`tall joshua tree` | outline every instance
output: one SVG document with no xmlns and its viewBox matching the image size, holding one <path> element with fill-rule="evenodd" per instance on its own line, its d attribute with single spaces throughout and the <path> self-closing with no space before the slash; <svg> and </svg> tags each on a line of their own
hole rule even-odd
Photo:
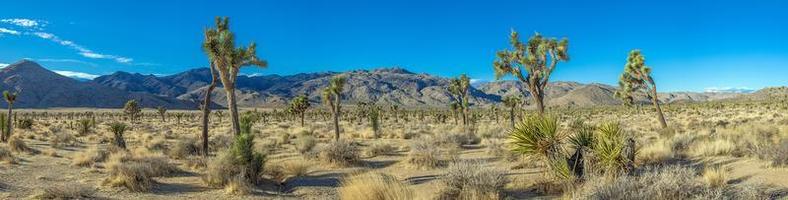
<svg viewBox="0 0 788 200">
<path fill-rule="evenodd" d="M 167 110 L 167 108 L 162 106 L 158 106 L 157 109 L 157 113 L 160 115 L 162 122 L 166 122 L 166 118 L 165 117 Z"/>
<path fill-rule="evenodd" d="M 651 68 L 645 65 L 645 58 L 639 50 L 633 50 L 629 53 L 624 70 L 620 77 L 619 84 L 619 89 L 616 93 L 616 96 L 622 99 L 626 103 L 632 103 L 633 99 L 633 94 L 640 92 L 645 93 L 652 101 L 657 113 L 659 122 L 662 128 L 666 128 L 667 126 L 666 121 L 658 102 L 656 85 L 651 75 Z"/>
<path fill-rule="evenodd" d="M 522 104 L 522 99 L 517 95 L 509 95 L 511 96 L 506 96 L 502 99 L 503 103 L 506 107 L 509 107 L 510 111 L 509 115 L 511 124 L 511 128 L 514 129 L 515 123 L 515 108 L 520 105 Z"/>
<path fill-rule="evenodd" d="M 124 113 L 128 115 L 130 120 L 130 121 L 134 122 L 137 118 L 140 113 L 141 113 L 141 109 L 139 105 L 136 100 L 132 99 L 132 100 L 127 101 L 125 105 L 124 106 Z"/>
<path fill-rule="evenodd" d="M 12 129 L 13 123 L 12 125 L 12 120 L 13 114 L 12 116 L 13 105 L 16 100 L 17 94 L 16 92 L 12 93 L 4 90 L 3 94 L 4 98 L 8 104 L 8 112 L 6 120 L 6 127 L 1 127 L 5 129 L 5 134 L 3 138 L 2 137 L 3 141 L 7 141 L 10 137 L 12 134 Z"/>
<path fill-rule="evenodd" d="M 470 86 L 470 78 L 464 74 L 454 79 L 452 79 L 448 89 L 459 106 L 459 110 L 462 117 L 463 126 L 467 126 L 468 121 L 467 116 L 467 112 L 469 104 L 468 101 L 468 94 Z"/>
<path fill-rule="evenodd" d="M 302 127 L 304 126 L 304 122 L 305 114 L 307 110 L 311 105 L 306 95 L 300 95 L 290 101 L 289 110 L 294 114 L 295 114 L 300 117 L 300 122 Z"/>
<path fill-rule="evenodd" d="M 226 17 L 216 17 L 216 28 L 205 30 L 205 40 L 202 47 L 208 56 L 212 66 L 218 71 L 219 78 L 226 92 L 228 109 L 230 114 L 233 130 L 236 136 L 240 134 L 239 119 L 235 91 L 235 85 L 237 76 L 241 68 L 247 66 L 257 66 L 262 68 L 267 67 L 267 62 L 258 58 L 256 50 L 256 44 L 252 43 L 247 47 L 236 47 L 234 34 L 229 30 L 229 19 Z"/>
<path fill-rule="evenodd" d="M 510 36 L 510 42 L 513 49 L 498 51 L 496 57 L 497 57 L 493 64 L 496 78 L 497 79 L 510 74 L 526 85 L 532 97 L 535 101 L 540 114 L 544 114 L 544 90 L 549 80 L 551 74 L 555 68 L 558 62 L 565 62 L 569 60 L 568 49 L 568 41 L 566 38 L 559 40 L 552 38 L 544 38 L 538 32 L 525 43 L 521 42 L 519 38 L 519 34 L 513 30 Z"/>
<path fill-rule="evenodd" d="M 209 152 L 208 129 L 209 120 L 210 114 L 211 95 L 217 84 L 218 80 L 218 76 L 217 71 L 215 67 L 215 60 L 211 60 L 209 65 L 209 69 L 212 77 L 211 82 L 206 91 L 204 95 L 203 101 L 201 105 L 202 117 L 202 128 L 201 132 L 202 146 L 202 152 L 203 156 L 207 157 Z M 219 44 L 215 43 L 211 37 L 210 39 L 208 33 L 211 29 L 207 29 L 205 36 L 205 40 L 203 44 L 203 50 L 209 55 L 209 59 L 212 59 L 210 52 L 213 49 L 219 49 L 214 46 Z M 219 118 L 221 124 L 221 115 Z"/>
<path fill-rule="evenodd" d="M 333 122 L 335 131 L 335 138 L 338 142 L 340 135 L 339 120 L 339 116 L 341 113 L 341 94 L 347 79 L 343 76 L 335 76 L 330 79 L 329 86 L 324 89 L 322 99 L 324 103 L 328 105 L 333 118 Z"/>
</svg>

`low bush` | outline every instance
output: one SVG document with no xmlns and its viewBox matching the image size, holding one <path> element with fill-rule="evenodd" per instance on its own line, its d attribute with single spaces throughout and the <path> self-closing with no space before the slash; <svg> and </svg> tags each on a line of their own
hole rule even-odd
<svg viewBox="0 0 788 200">
<path fill-rule="evenodd" d="M 504 187 L 508 182 L 505 171 L 490 167 L 481 166 L 483 163 L 471 161 L 460 161 L 449 165 L 445 176 L 440 179 L 443 184 L 444 188 L 440 191 L 438 199 L 457 199 L 464 200 L 487 199 L 502 199 Z"/>
<path fill-rule="evenodd" d="M 414 199 L 414 193 L 404 184 L 392 176 L 386 174 L 376 173 L 364 173 L 362 174 L 354 175 L 343 180 L 339 189 L 339 193 L 340 199 L 347 200 L 397 200 Z"/>
<path fill-rule="evenodd" d="M 329 143 L 318 150 L 318 159 L 323 162 L 331 164 L 342 166 L 348 166 L 357 163 L 360 159 L 358 147 L 350 141 L 342 140 L 334 141 Z"/>
</svg>

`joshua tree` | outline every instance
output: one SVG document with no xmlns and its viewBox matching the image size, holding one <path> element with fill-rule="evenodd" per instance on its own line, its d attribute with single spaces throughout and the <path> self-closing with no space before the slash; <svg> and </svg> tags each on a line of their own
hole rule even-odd
<svg viewBox="0 0 788 200">
<path fill-rule="evenodd" d="M 180 124 L 181 120 L 184 116 L 184 113 L 180 112 L 177 112 L 174 114 L 176 118 L 176 123 L 179 124 Z"/>
<path fill-rule="evenodd" d="M 289 109 L 293 114 L 295 114 L 300 117 L 300 122 L 302 127 L 304 126 L 304 122 L 305 114 L 307 110 L 311 105 L 306 95 L 299 95 L 290 102 Z"/>
<path fill-rule="evenodd" d="M 544 38 L 537 33 L 529 39 L 527 43 L 522 43 L 519 38 L 519 34 L 513 30 L 510 37 L 510 42 L 513 48 L 512 50 L 503 50 L 497 52 L 497 57 L 493 64 L 496 78 L 497 79 L 510 74 L 526 85 L 537 105 L 538 110 L 540 114 L 544 114 L 544 90 L 549 80 L 551 74 L 555 68 L 558 62 L 569 60 L 568 49 L 568 40 L 565 38 L 560 41 L 554 38 Z"/>
<path fill-rule="evenodd" d="M 3 95 L 5 99 L 8 104 L 8 115 L 5 129 L 6 129 L 6 133 L 4 134 L 8 134 L 4 137 L 4 141 L 9 139 L 12 134 L 12 115 L 13 105 L 15 101 L 17 96 L 16 92 L 12 93 L 4 90 Z"/>
<path fill-rule="evenodd" d="M 651 75 L 651 68 L 645 65 L 645 59 L 640 50 L 632 50 L 629 54 L 623 73 L 621 75 L 619 82 L 619 89 L 615 94 L 626 103 L 631 103 L 634 98 L 632 97 L 634 93 L 642 92 L 651 98 L 652 102 L 656 109 L 660 125 L 663 129 L 667 127 L 666 121 L 658 102 L 656 85 Z"/>
<path fill-rule="evenodd" d="M 3 113 L 0 113 L 0 142 L 7 142 L 7 139 L 8 141 L 10 135 L 8 132 L 7 125 L 8 121 L 7 120 L 7 115 Z"/>
<path fill-rule="evenodd" d="M 340 135 L 339 120 L 339 116 L 341 113 L 341 94 L 347 79 L 343 76 L 335 76 L 330 79 L 329 86 L 324 89 L 322 99 L 324 103 L 328 105 L 333 118 L 333 122 L 335 131 L 335 138 L 338 142 Z"/>
<path fill-rule="evenodd" d="M 202 47 L 208 56 L 212 66 L 218 71 L 219 77 L 227 96 L 227 103 L 232 123 L 233 130 L 236 136 L 240 134 L 239 119 L 235 91 L 235 85 L 237 76 L 241 68 L 245 66 L 257 66 L 262 68 L 267 67 L 267 62 L 258 58 L 256 50 L 256 44 L 252 43 L 247 47 L 236 47 L 234 34 L 229 30 L 229 18 L 216 17 L 216 28 L 205 30 L 205 40 Z"/>
<path fill-rule="evenodd" d="M 110 130 L 114 135 L 114 142 L 116 146 L 122 148 L 122 149 L 126 149 L 126 145 L 125 140 L 123 137 L 124 132 L 127 130 L 127 125 L 121 122 L 115 122 L 110 124 L 109 125 Z"/>
<path fill-rule="evenodd" d="M 157 112 L 160 116 L 162 120 L 162 122 L 166 122 L 166 118 L 165 118 L 167 110 L 167 108 L 162 106 L 158 106 L 157 108 Z"/>
<path fill-rule="evenodd" d="M 463 73 L 459 78 L 452 79 L 448 89 L 459 106 L 459 110 L 462 117 L 463 126 L 467 126 L 468 121 L 467 116 L 467 112 L 469 104 L 468 101 L 468 93 L 470 86 L 470 78 Z"/>
<path fill-rule="evenodd" d="M 507 96 L 503 98 L 503 102 L 506 107 L 509 107 L 510 111 L 509 113 L 511 125 L 511 128 L 514 129 L 515 123 L 515 108 L 521 104 L 522 100 L 519 96 L 511 95 L 512 96 Z"/>
<path fill-rule="evenodd" d="M 124 113 L 129 116 L 130 121 L 135 121 L 138 116 L 141 112 L 141 109 L 137 101 L 132 99 L 132 100 L 127 101 L 125 105 L 124 106 Z"/>
<path fill-rule="evenodd" d="M 457 118 L 457 113 L 460 109 L 460 104 L 456 102 L 451 102 L 449 106 L 452 114 L 452 118 L 454 119 L 454 124 L 457 124 L 458 122 Z"/>
<path fill-rule="evenodd" d="M 215 88 L 218 81 L 218 76 L 216 70 L 214 66 L 214 62 L 211 62 L 209 69 L 210 70 L 212 79 L 210 84 L 206 91 L 203 101 L 201 105 L 202 113 L 202 128 L 201 132 L 202 146 L 202 150 L 203 156 L 207 157 L 209 149 L 208 144 L 209 143 L 208 138 L 208 128 L 210 113 L 211 96 L 212 92 Z M 205 41 L 209 40 L 207 33 Z M 205 43 L 204 45 L 204 49 L 207 53 L 207 49 L 205 49 Z M 221 124 L 221 115 L 219 118 Z M 221 111 L 217 112 L 220 113 Z"/>
</svg>

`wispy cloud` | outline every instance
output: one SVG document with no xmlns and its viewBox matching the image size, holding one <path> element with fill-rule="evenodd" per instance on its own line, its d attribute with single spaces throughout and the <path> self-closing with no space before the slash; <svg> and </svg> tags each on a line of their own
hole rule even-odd
<svg viewBox="0 0 788 200">
<path fill-rule="evenodd" d="M 48 23 L 46 21 L 18 18 L 13 18 L 11 19 L 0 19 L 0 22 L 11 24 L 18 26 L 30 28 L 35 28 L 39 27 L 39 28 L 44 26 Z"/>
<path fill-rule="evenodd" d="M 4 28 L 0 28 L 0 35 L 7 34 L 16 35 L 20 35 L 20 32 L 13 30 Z"/>
<path fill-rule="evenodd" d="M 98 59 L 110 59 L 116 62 L 130 65 L 133 59 L 128 57 L 116 55 L 101 53 L 91 50 L 70 40 L 62 39 L 53 33 L 44 31 L 44 28 L 48 22 L 40 20 L 17 18 L 11 19 L 0 19 L 0 22 L 11 24 L 25 28 L 25 32 L 21 32 L 4 28 L 0 28 L 0 34 L 4 33 L 16 35 L 20 35 L 20 34 L 36 36 L 36 37 L 54 42 L 60 45 L 68 47 L 77 51 L 77 54 L 87 58 Z"/>
<path fill-rule="evenodd" d="M 0 63 L 0 68 L 4 68 L 10 64 L 7 63 Z"/>
<path fill-rule="evenodd" d="M 79 64 L 83 65 L 87 65 L 92 67 L 96 67 L 98 66 L 96 63 L 88 62 L 80 60 L 74 59 L 57 59 L 49 58 L 35 59 L 27 58 L 25 59 L 33 60 L 39 62 L 59 63 Z"/>
<path fill-rule="evenodd" d="M 710 87 L 704 89 L 704 92 L 715 93 L 749 93 L 755 91 L 755 89 L 747 87 Z"/>
<path fill-rule="evenodd" d="M 91 79 L 91 80 L 96 78 L 100 76 L 98 75 L 90 74 L 82 72 L 69 71 L 61 70 L 53 70 L 54 72 L 59 74 L 65 76 L 73 78 L 84 79 Z"/>
</svg>

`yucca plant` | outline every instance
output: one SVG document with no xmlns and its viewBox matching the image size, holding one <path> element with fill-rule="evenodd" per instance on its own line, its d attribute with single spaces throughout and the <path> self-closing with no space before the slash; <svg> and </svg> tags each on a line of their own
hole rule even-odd
<svg viewBox="0 0 788 200">
<path fill-rule="evenodd" d="M 593 147 L 593 151 L 595 155 L 606 174 L 614 175 L 620 172 L 625 172 L 631 170 L 635 152 L 634 147 L 634 140 L 628 139 L 618 123 L 612 122 L 611 122 L 600 125 L 597 129 L 597 138 Z"/>
<path fill-rule="evenodd" d="M 166 122 L 166 118 L 165 118 L 166 116 L 167 108 L 162 106 L 159 106 L 155 109 L 157 109 L 157 113 L 160 115 L 162 122 Z"/>
<path fill-rule="evenodd" d="M 248 180 L 256 183 L 259 175 L 262 171 L 262 167 L 266 157 L 262 154 L 254 151 L 254 135 L 252 132 L 252 126 L 254 122 L 258 120 L 257 116 L 248 113 L 241 117 L 239 125 L 241 132 L 235 139 L 234 142 L 230 148 L 230 152 L 233 156 L 236 164 L 242 168 L 241 172 L 246 173 L 242 175 Z"/>
<path fill-rule="evenodd" d="M 10 136 L 10 134 L 6 128 L 4 127 L 8 126 L 7 117 L 7 115 L 5 114 L 0 113 L 0 141 L 3 142 L 7 142 Z"/>
<path fill-rule="evenodd" d="M 570 129 L 575 133 L 569 137 L 569 142 L 575 150 L 571 157 L 567 160 L 567 164 L 569 168 L 574 174 L 577 178 L 578 177 L 582 178 L 584 176 L 585 162 L 585 154 L 593 149 L 595 141 L 594 130 L 595 132 L 595 127 L 586 124 L 579 120 L 577 120 L 570 124 Z"/>
<path fill-rule="evenodd" d="M 565 157 L 563 150 L 563 140 L 566 136 L 558 130 L 559 126 L 557 117 L 549 115 L 534 115 L 527 116 L 511 130 L 509 138 L 512 146 L 512 151 L 540 159 L 549 165 L 553 171 L 559 177 L 564 177 L 557 167 L 561 165 L 555 162 L 565 162 Z"/>
<path fill-rule="evenodd" d="M 125 123 L 119 122 L 114 122 L 108 125 L 110 130 L 114 135 L 114 144 L 118 147 L 123 148 L 121 149 L 126 149 L 126 144 L 123 135 L 128 129 L 127 125 Z"/>
<path fill-rule="evenodd" d="M 91 132 L 94 125 L 94 123 L 92 120 L 86 119 L 81 119 L 77 121 L 76 128 L 79 135 L 83 135 L 83 136 L 88 134 Z"/>
</svg>

